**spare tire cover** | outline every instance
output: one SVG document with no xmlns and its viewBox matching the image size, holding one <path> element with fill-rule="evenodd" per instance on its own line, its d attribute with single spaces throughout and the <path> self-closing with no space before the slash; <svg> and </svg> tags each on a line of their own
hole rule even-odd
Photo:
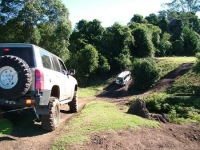
<svg viewBox="0 0 200 150">
<path fill-rule="evenodd" d="M 10 55 L 6 55 L 4 56 L 0 56 L 0 99 L 4 99 L 9 100 L 18 98 L 24 95 L 29 89 L 31 84 L 32 78 L 30 67 L 28 65 L 25 61 L 18 57 Z"/>
</svg>

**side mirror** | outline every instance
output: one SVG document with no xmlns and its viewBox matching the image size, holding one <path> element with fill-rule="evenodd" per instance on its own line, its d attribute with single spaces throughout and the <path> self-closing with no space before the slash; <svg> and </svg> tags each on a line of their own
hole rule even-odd
<svg viewBox="0 0 200 150">
<path fill-rule="evenodd" d="M 70 69 L 69 71 L 68 69 L 68 75 L 75 75 L 75 70 L 74 69 Z"/>
<path fill-rule="evenodd" d="M 62 70 L 62 73 L 65 75 L 67 75 L 67 71 L 66 70 Z"/>
</svg>

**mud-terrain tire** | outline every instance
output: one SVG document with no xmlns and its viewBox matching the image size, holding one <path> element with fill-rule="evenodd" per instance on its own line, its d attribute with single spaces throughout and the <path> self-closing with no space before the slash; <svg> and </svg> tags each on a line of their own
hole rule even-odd
<svg viewBox="0 0 200 150">
<path fill-rule="evenodd" d="M 49 107 L 49 114 L 42 114 L 41 117 L 42 127 L 44 130 L 51 131 L 55 130 L 58 126 L 59 125 L 60 115 L 60 105 L 58 99 L 54 97 L 51 97 L 50 100 L 48 107 Z"/>
<path fill-rule="evenodd" d="M 26 62 L 20 58 L 15 56 L 10 55 L 6 55 L 4 56 L 0 56 L 0 98 L 8 100 L 18 98 L 24 95 L 29 89 L 32 81 L 32 77 L 30 68 Z"/>
<path fill-rule="evenodd" d="M 71 114 L 72 113 L 78 112 L 78 98 L 77 91 L 74 91 L 74 95 L 72 101 L 68 103 Z"/>
</svg>

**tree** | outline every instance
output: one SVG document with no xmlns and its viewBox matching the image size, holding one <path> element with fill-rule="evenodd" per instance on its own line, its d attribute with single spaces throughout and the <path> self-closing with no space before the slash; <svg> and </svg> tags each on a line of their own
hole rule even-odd
<svg viewBox="0 0 200 150">
<path fill-rule="evenodd" d="M 169 53 L 169 55 L 173 55 L 180 56 L 185 54 L 184 50 L 184 46 L 182 41 L 180 40 L 175 40 L 172 44 L 172 51 L 173 49 L 172 53 Z"/>
<path fill-rule="evenodd" d="M 22 28 L 24 40 L 25 43 L 35 43 L 37 44 L 36 40 L 34 39 L 35 31 L 34 29 L 37 27 L 38 22 L 42 17 L 43 11 L 42 13 L 41 5 L 42 5 L 40 1 L 38 0 L 33 0 L 31 1 L 27 1 L 24 3 L 24 7 L 19 11 L 19 15 L 17 17 L 19 21 L 23 24 Z"/>
<path fill-rule="evenodd" d="M 191 28 L 199 34 L 200 34 L 200 19 L 198 18 L 199 17 L 193 14 L 191 14 L 191 16 L 188 20 L 189 24 L 188 22 L 189 26 L 187 27 Z"/>
<path fill-rule="evenodd" d="M 77 53 L 76 60 L 77 73 L 79 77 L 78 79 L 79 79 L 81 83 L 86 82 L 87 82 L 90 76 L 95 73 L 95 72 L 98 67 L 99 61 L 98 61 L 99 59 L 98 52 L 95 48 L 95 47 L 89 44 L 85 46 L 84 49 L 81 50 Z"/>
<path fill-rule="evenodd" d="M 119 65 L 117 65 L 120 69 L 121 71 L 128 70 L 129 70 L 132 64 L 132 57 L 130 53 L 130 50 L 128 48 L 124 48 L 117 58 L 116 59 L 116 63 Z"/>
<path fill-rule="evenodd" d="M 106 28 L 106 30 L 104 33 L 102 40 L 100 51 L 100 53 L 106 57 L 107 58 L 112 70 L 119 71 L 120 69 L 117 62 L 119 62 L 116 60 L 121 59 L 119 56 L 119 55 L 125 48 L 129 49 L 130 46 L 134 44 L 134 39 L 132 35 L 131 36 L 131 32 L 130 28 L 121 25 L 117 23 L 116 22 L 113 26 Z"/>
<path fill-rule="evenodd" d="M 131 46 L 130 49 L 132 56 L 143 58 L 144 57 L 151 57 L 155 52 L 155 47 L 153 42 L 155 42 L 155 44 L 159 44 L 157 42 L 158 39 L 157 34 L 161 33 L 160 32 L 160 29 L 158 27 L 148 24 L 143 24 L 133 23 L 128 27 L 132 29 L 132 36 L 133 36 L 135 40 L 134 45 Z"/>
<path fill-rule="evenodd" d="M 6 25 L 1 25 L 0 30 L 1 33 L 0 40 L 1 43 L 8 42 L 12 43 L 19 42 L 23 43 L 24 41 L 23 32 L 22 30 L 23 26 L 21 22 L 17 21 L 17 18 L 12 18 L 14 19 L 9 19 L 11 20 L 7 21 Z"/>
<path fill-rule="evenodd" d="M 23 8 L 24 4 L 25 1 L 19 0 L 1 0 L 0 3 L 0 24 L 6 24 L 8 20 L 12 19 L 18 16 L 19 11 Z"/>
<path fill-rule="evenodd" d="M 75 53 L 80 50 L 84 48 L 86 46 L 84 45 L 90 44 L 94 46 L 98 49 L 99 49 L 100 45 L 103 35 L 103 34 L 105 30 L 102 26 L 100 21 L 96 19 L 95 19 L 92 21 L 80 20 L 76 25 L 76 26 L 70 38 L 70 46 L 69 48 L 72 53 Z"/>
<path fill-rule="evenodd" d="M 158 25 L 160 28 L 163 34 L 164 33 L 169 32 L 169 24 L 168 26 L 169 22 L 167 18 L 168 17 L 162 17 L 159 21 Z"/>
<path fill-rule="evenodd" d="M 154 24 L 152 25 L 158 26 L 159 21 L 158 17 L 154 14 L 150 14 L 149 16 L 145 17 L 145 18 L 149 24 Z"/>
<path fill-rule="evenodd" d="M 139 91 L 143 91 L 146 90 L 152 86 L 160 77 L 160 71 L 161 71 L 156 64 L 156 62 L 154 60 L 150 59 L 138 59 L 140 60 L 135 60 L 133 63 L 132 75 L 134 79 L 134 88 Z"/>
<path fill-rule="evenodd" d="M 189 12 L 195 12 L 195 13 L 199 11 L 200 9 L 200 0 L 172 0 L 172 1 L 168 3 L 164 3 L 164 6 L 166 6 L 172 11 L 180 12 L 184 13 Z"/>
<path fill-rule="evenodd" d="M 168 33 L 163 33 L 161 37 L 160 44 L 159 42 L 158 50 L 157 50 L 155 55 L 158 56 L 163 56 L 172 55 L 172 45 L 170 41 L 169 42 L 171 35 Z"/>
<path fill-rule="evenodd" d="M 105 58 L 107 57 L 105 57 L 99 53 L 99 62 L 98 69 L 96 75 L 99 76 L 97 75 L 102 75 L 104 73 L 108 72 L 110 70 L 110 66 L 107 59 Z"/>
<path fill-rule="evenodd" d="M 146 23 L 147 21 L 143 16 L 138 14 L 134 14 L 134 15 L 131 19 L 129 24 L 133 23 L 131 22 L 140 23 Z"/>
<path fill-rule="evenodd" d="M 200 52 L 200 38 L 198 34 L 194 31 L 193 30 L 188 28 L 189 27 L 185 27 L 183 31 L 183 41 L 184 55 L 189 56 L 196 56 L 194 55 L 198 52 Z"/>
<path fill-rule="evenodd" d="M 67 8 L 62 4 L 60 0 L 29 0 L 25 1 L 19 0 L 2 0 L 0 3 L 1 10 L 0 15 L 1 21 L 0 32 L 3 33 L 3 37 L 0 38 L 1 42 L 14 42 L 31 43 L 36 44 L 50 51 L 64 59 L 68 59 L 68 51 L 67 47 L 69 46 L 69 37 L 71 34 L 71 23 L 69 20 L 69 14 Z"/>
<path fill-rule="evenodd" d="M 174 40 L 180 39 L 180 37 L 184 27 L 183 21 L 179 19 L 174 19 L 169 23 L 170 29 L 171 33 L 172 31 L 171 41 L 176 41 Z"/>
</svg>

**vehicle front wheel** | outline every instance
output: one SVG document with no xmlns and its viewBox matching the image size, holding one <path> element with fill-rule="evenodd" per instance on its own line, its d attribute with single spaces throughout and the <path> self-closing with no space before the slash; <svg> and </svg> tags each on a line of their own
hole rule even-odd
<svg viewBox="0 0 200 150">
<path fill-rule="evenodd" d="M 58 99 L 54 97 L 51 97 L 48 107 L 49 107 L 49 114 L 42 114 L 41 116 L 42 128 L 45 130 L 52 131 L 56 129 L 59 123 L 60 117 L 60 105 Z"/>
</svg>

